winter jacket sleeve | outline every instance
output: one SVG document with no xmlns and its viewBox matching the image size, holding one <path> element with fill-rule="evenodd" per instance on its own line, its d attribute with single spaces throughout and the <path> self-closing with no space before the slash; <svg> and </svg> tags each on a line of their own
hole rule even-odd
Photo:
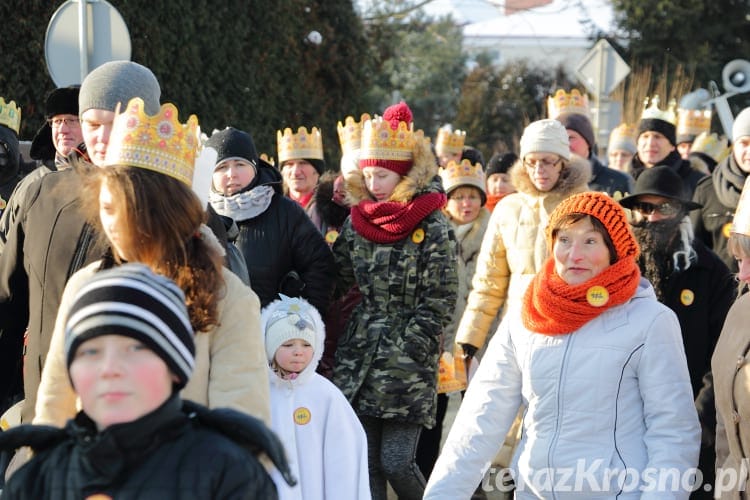
<svg viewBox="0 0 750 500">
<path fill-rule="evenodd" d="M 507 249 L 500 230 L 503 211 L 502 201 L 492 214 L 485 233 L 477 260 L 476 268 L 472 282 L 472 289 L 469 295 L 466 308 L 459 324 L 456 336 L 456 342 L 460 344 L 470 344 L 479 349 L 483 347 L 491 325 L 497 316 L 507 297 L 510 276 L 510 272 L 507 259 Z"/>
<path fill-rule="evenodd" d="M 334 261 L 330 250 L 324 238 L 304 211 L 297 204 L 293 203 L 295 211 L 290 214 L 290 218 L 293 222 L 292 245 L 294 268 L 299 274 L 304 287 L 301 292 L 301 296 L 310 302 L 321 314 L 325 314 L 331 300 L 334 284 Z"/>
<path fill-rule="evenodd" d="M 680 328 L 676 316 L 668 309 L 656 315 L 649 328 L 641 352 L 637 372 L 646 428 L 643 439 L 648 453 L 648 461 L 644 470 L 657 472 L 652 484 L 647 481 L 641 499 L 688 498 L 690 492 L 680 489 L 676 491 L 658 491 L 658 486 L 677 470 L 682 474 L 697 466 L 701 437 L 701 430 L 694 404 Z M 654 490 L 649 492 L 649 483 Z"/>
<path fill-rule="evenodd" d="M 226 298 L 220 302 L 220 325 L 209 333 L 201 333 L 197 335 L 211 335 L 209 358 L 208 391 L 208 404 L 210 408 L 232 408 L 252 415 L 270 425 L 270 407 L 268 374 L 263 337 L 260 326 L 260 303 L 257 295 L 229 270 L 223 268 L 224 278 L 227 284 Z M 182 395 L 186 399 L 190 399 L 188 385 Z"/>
<path fill-rule="evenodd" d="M 336 272 L 335 295 L 337 298 L 342 296 L 348 292 L 356 283 L 351 255 L 351 244 L 353 233 L 350 220 L 349 218 L 342 228 L 339 236 L 334 243 L 332 250 L 334 256 L 337 273 Z"/>
<path fill-rule="evenodd" d="M 493 459 L 512 424 L 522 401 L 521 393 L 522 379 L 521 369 L 515 359 L 515 349 L 509 334 L 509 321 L 503 321 L 497 333 L 492 339 L 477 372 L 472 379 L 427 485 L 424 499 L 469 498 L 482 479 L 487 465 Z"/>
</svg>

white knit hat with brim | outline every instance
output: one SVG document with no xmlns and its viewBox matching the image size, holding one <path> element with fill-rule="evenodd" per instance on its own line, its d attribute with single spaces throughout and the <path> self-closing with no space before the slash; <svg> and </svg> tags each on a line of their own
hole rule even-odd
<svg viewBox="0 0 750 500">
<path fill-rule="evenodd" d="M 530 153 L 551 153 L 556 154 L 566 160 L 570 160 L 571 154 L 567 130 L 560 122 L 554 119 L 543 119 L 531 123 L 525 128 L 520 141 L 520 156 L 522 160 Z"/>
<path fill-rule="evenodd" d="M 747 107 L 738 114 L 734 121 L 732 129 L 732 140 L 737 141 L 740 137 L 750 136 L 750 107 Z"/>
</svg>

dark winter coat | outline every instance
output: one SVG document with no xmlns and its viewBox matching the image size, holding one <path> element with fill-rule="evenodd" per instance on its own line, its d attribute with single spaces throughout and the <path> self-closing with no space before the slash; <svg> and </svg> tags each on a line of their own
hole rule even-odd
<svg viewBox="0 0 750 500">
<path fill-rule="evenodd" d="M 730 155 L 719 163 L 711 175 L 704 178 L 698 183 L 692 200 L 701 204 L 703 208 L 691 212 L 691 219 L 694 227 L 695 237 L 701 241 L 715 252 L 734 273 L 738 270 L 737 263 L 733 255 L 729 252 L 727 245 L 734 214 L 746 179 L 748 174 L 741 170 L 735 161 L 734 156 Z"/>
<path fill-rule="evenodd" d="M 230 409 L 210 410 L 191 402 L 182 403 L 178 397 L 172 397 L 154 411 L 132 422 L 113 425 L 99 433 L 87 414 L 81 412 L 62 429 L 42 426 L 20 426 L 0 434 L 0 448 L 7 450 L 31 444 L 36 453 L 31 461 L 14 473 L 3 491 L 2 499 L 42 499 L 77 500 L 98 494 L 115 499 L 277 499 L 274 483 L 257 458 L 258 451 L 266 451 L 282 470 L 287 470 L 280 442 L 259 420 Z"/>
<path fill-rule="evenodd" d="M 356 282 L 362 295 L 362 302 L 356 306 L 338 344 L 333 381 L 347 397 L 359 415 L 396 420 L 432 427 L 435 423 L 435 408 L 437 393 L 437 372 L 441 333 L 449 321 L 456 301 L 457 286 L 455 237 L 444 214 L 436 209 L 420 222 L 409 237 L 392 244 L 379 244 L 365 238 L 354 230 L 348 218 L 333 248 L 338 270 L 337 292 L 345 294 Z M 407 202 L 422 193 L 442 191 L 436 162 L 428 146 L 415 148 L 415 165 L 396 187 L 390 201 Z M 352 206 L 368 197 L 361 171 L 357 170 L 347 176 L 346 185 L 348 200 Z"/>
<path fill-rule="evenodd" d="M 0 169 L 0 215 L 3 212 L 11 194 L 22 177 L 20 172 L 21 164 L 20 146 L 18 138 L 15 132 L 4 125 L 0 125 L 0 143 L 4 146 L 7 151 L 8 161 L 6 165 Z"/>
<path fill-rule="evenodd" d="M 252 287 L 259 297 L 262 307 L 279 298 L 278 293 L 306 299 L 323 314 L 330 303 L 334 282 L 333 256 L 323 237 L 299 204 L 284 196 L 281 187 L 282 179 L 280 173 L 271 166 L 261 162 L 258 166 L 258 181 L 256 186 L 271 185 L 275 191 L 271 203 L 265 211 L 254 218 L 243 220 L 235 220 L 239 229 L 239 234 L 235 243 L 245 257 Z"/>
<path fill-rule="evenodd" d="M 682 178 L 685 191 L 685 196 L 688 200 L 692 197 L 697 185 L 700 180 L 706 176 L 705 173 L 692 168 L 690 161 L 682 159 L 677 151 L 673 149 L 658 165 L 665 165 L 670 167 Z M 639 175 L 647 168 L 640 160 L 637 154 L 631 161 L 630 170 L 634 179 L 638 179 Z"/>
<path fill-rule="evenodd" d="M 597 157 L 593 156 L 588 160 L 591 162 L 592 175 L 588 183 L 590 190 L 594 191 L 605 192 L 614 197 L 618 191 L 623 197 L 628 193 L 632 193 L 634 189 L 634 179 L 628 174 L 608 167 L 602 164 Z"/>
</svg>

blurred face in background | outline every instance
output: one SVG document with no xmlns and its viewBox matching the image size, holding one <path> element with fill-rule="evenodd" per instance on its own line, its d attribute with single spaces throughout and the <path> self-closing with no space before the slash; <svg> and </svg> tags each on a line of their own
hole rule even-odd
<svg viewBox="0 0 750 500">
<path fill-rule="evenodd" d="M 560 177 L 563 166 L 561 157 L 553 153 L 538 153 L 529 153 L 523 160 L 524 166 L 532 182 L 537 189 L 542 192 L 547 192 L 553 189 L 556 185 Z"/>
<path fill-rule="evenodd" d="M 78 116 L 67 114 L 53 115 L 48 121 L 50 125 L 52 138 L 55 149 L 62 156 L 66 156 L 75 148 L 83 142 L 83 137 L 81 125 Z"/>
<path fill-rule="evenodd" d="M 510 175 L 506 173 L 496 173 L 489 176 L 486 183 L 487 191 L 488 195 L 498 197 L 515 192 L 515 189 L 511 181 Z"/>
<path fill-rule="evenodd" d="M 105 110 L 92 108 L 85 111 L 81 117 L 81 126 L 83 137 L 87 150 L 90 159 L 93 164 L 100 167 L 103 166 L 114 119 L 116 112 Z"/>
<path fill-rule="evenodd" d="M 590 153 L 590 148 L 583 136 L 574 130 L 570 129 L 567 129 L 571 152 L 584 158 L 588 158 Z"/>
<path fill-rule="evenodd" d="M 635 155 L 629 152 L 629 151 L 617 149 L 608 151 L 608 164 L 609 168 L 611 168 L 622 171 L 626 171 L 628 165 L 634 156 Z"/>
<path fill-rule="evenodd" d="M 296 196 L 301 196 L 312 192 L 317 186 L 319 179 L 319 175 L 313 164 L 306 160 L 302 159 L 293 159 L 284 162 L 281 169 L 284 182 L 288 189 Z"/>
<path fill-rule="evenodd" d="M 750 136 L 744 136 L 736 139 L 732 147 L 733 154 L 736 162 L 741 169 L 746 173 L 750 173 Z"/>
<path fill-rule="evenodd" d="M 475 187 L 467 186 L 463 186 L 455 189 L 450 193 L 446 207 L 446 211 L 449 215 L 457 224 L 461 225 L 473 222 L 479 215 L 482 205 L 482 199 L 480 191 Z"/>
<path fill-rule="evenodd" d="M 639 135 L 637 142 L 637 149 L 639 158 L 645 166 L 650 167 L 657 165 L 673 151 L 675 150 L 675 146 L 670 143 L 666 136 L 658 132 L 650 130 L 651 131 L 645 131 Z"/>
</svg>

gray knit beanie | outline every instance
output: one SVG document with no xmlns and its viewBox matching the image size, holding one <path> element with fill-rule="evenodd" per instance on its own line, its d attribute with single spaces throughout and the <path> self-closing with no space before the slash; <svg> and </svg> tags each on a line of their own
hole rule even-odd
<svg viewBox="0 0 750 500">
<path fill-rule="evenodd" d="M 543 119 L 531 123 L 525 128 L 520 141 L 520 155 L 521 159 L 525 158 L 527 154 L 534 152 L 543 152 L 557 154 L 565 160 L 569 160 L 571 156 L 567 131 L 560 121 L 554 119 Z"/>
<path fill-rule="evenodd" d="M 90 108 L 114 111 L 120 102 L 124 107 L 133 97 L 140 97 L 144 102 L 146 111 L 150 116 L 158 113 L 160 109 L 160 85 L 151 70 L 137 63 L 129 61 L 111 61 L 103 64 L 89 73 L 82 82 L 79 95 L 79 111 L 81 115 Z"/>
<path fill-rule="evenodd" d="M 750 136 L 750 107 L 747 107 L 738 114 L 734 121 L 732 132 L 732 140 L 735 141 L 742 137 Z"/>
<path fill-rule="evenodd" d="M 562 123 L 566 130 L 573 130 L 582 136 L 589 148 L 589 157 L 591 157 L 594 151 L 596 144 L 595 136 L 591 122 L 586 116 L 576 113 L 564 113 L 555 118 Z"/>
</svg>

